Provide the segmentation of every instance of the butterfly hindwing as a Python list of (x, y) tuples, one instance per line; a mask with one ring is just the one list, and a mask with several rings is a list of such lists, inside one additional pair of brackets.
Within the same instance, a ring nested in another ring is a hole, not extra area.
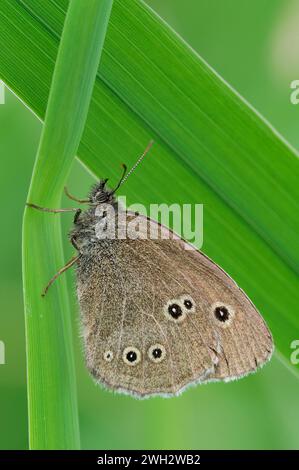
[[(114, 390), (124, 391), (141, 397), (156, 394), (174, 395), (191, 383), (235, 378), (253, 371), (270, 357), (272, 350), (272, 338), (267, 326), (251, 302), (226, 273), (204, 255), (196, 250), (185, 250), (185, 243), (180, 238), (165, 240), (160, 239), (145, 239), (101, 240), (80, 257), (77, 273), (77, 288), (82, 316), (87, 365), (96, 380)], [(134, 214), (128, 214), (127, 222), (132, 220)]]

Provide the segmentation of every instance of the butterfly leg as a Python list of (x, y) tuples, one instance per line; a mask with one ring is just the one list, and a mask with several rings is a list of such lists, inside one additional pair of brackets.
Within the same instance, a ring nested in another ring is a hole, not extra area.
[[(79, 253), (80, 251), (80, 249), (78, 245), (76, 240), (77, 236), (78, 230), (74, 230), (71, 234), (70, 241), (74, 247)], [(82, 210), (78, 208), (75, 214), (74, 219), (73, 221), (74, 225), (80, 226), (80, 215), (82, 212)]]
[(79, 199), (74, 196), (70, 194), (67, 188), (68, 187), (64, 187), (64, 191), (66, 195), (69, 199), (73, 200), (82, 204), (87, 203), (91, 202), (90, 201), (89, 199)]
[(75, 214), (73, 222), (74, 224), (78, 224), (79, 222), (79, 217), (82, 211), (80, 208), (78, 209), (77, 209)]
[(70, 241), (74, 247), (79, 253), (80, 249), (76, 241), (76, 237), (74, 234), (70, 239)]
[(26, 203), (26, 206), (42, 211), (47, 212), (56, 213), (69, 212), (73, 212), (78, 211), (78, 208), (65, 208), (55, 209), (43, 207), (37, 205), (32, 203)]
[(41, 295), (42, 295), (43, 298), (46, 294), (49, 288), (58, 277), (63, 273), (77, 262), (80, 256), (81, 255), (77, 255), (72, 258), (52, 277), (44, 289)]

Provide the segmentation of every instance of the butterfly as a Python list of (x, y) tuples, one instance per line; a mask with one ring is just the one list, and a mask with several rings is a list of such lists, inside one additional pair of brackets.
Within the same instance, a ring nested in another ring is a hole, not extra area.
[[(248, 297), (224, 271), (203, 253), (186, 245), (185, 241), (166, 227), (142, 215), (131, 212), (119, 206), (115, 193), (125, 179), (124, 174), (114, 191), (107, 188), (107, 180), (100, 180), (91, 190), (87, 200), (79, 200), (67, 193), (73, 199), (89, 205), (86, 211), (77, 210), (70, 239), (78, 253), (58, 274), (62, 273), (72, 265), (76, 265), (77, 291), (87, 367), (95, 380), (109, 389), (130, 394), (140, 398), (156, 395), (171, 396), (177, 395), (190, 385), (212, 381), (226, 381), (237, 379), (255, 371), (269, 360), (273, 352), (273, 341), (272, 336), (264, 320)], [(108, 227), (112, 221), (112, 213), (114, 218), (112, 226), (117, 230), (121, 228), (127, 233), (135, 226), (141, 227), (138, 237), (115, 237), (99, 238), (96, 233), (96, 227)], [(129, 173), (134, 169), (150, 148), (151, 143), (142, 156)], [(153, 239), (150, 235), (153, 227), (158, 235)], [(31, 204), (27, 205), (43, 210), (54, 211)], [(46, 291), (56, 277), (47, 286)]]

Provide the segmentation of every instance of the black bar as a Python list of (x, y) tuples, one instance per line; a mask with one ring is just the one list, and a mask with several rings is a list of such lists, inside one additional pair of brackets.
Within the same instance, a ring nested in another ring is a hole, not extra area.
[(167, 451), (163, 450), (123, 450), (59, 451), (31, 451), (5, 450), (0, 452), (0, 464), (1, 468), (12, 468), (15, 463), (19, 465), (23, 463), (30, 464), (33, 468), (41, 465), (53, 468), (57, 464), (69, 464), (73, 467), (82, 466), (82, 464), (92, 467), (98, 467), (111, 465), (121, 468), (131, 468), (149, 465), (158, 467), (161, 465), (175, 465), (202, 466), (230, 464), (231, 466), (235, 464), (239, 466), (243, 464), (249, 465), (254, 464), (276, 465), (297, 464), (299, 456), (299, 450), (287, 451), (274, 450), (262, 451), (250, 450), (242, 451), (238, 450), (234, 451), (218, 450), (171, 450)]

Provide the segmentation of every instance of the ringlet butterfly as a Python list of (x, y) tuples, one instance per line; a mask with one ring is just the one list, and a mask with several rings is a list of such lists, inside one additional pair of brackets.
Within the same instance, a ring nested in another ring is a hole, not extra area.
[[(186, 242), (162, 225), (141, 215), (127, 211), (119, 206), (115, 196), (116, 191), (143, 158), (151, 146), (151, 141), (146, 150), (126, 176), (125, 171), (117, 187), (111, 191), (106, 186), (107, 180), (100, 180), (91, 190), (88, 199), (80, 200), (65, 192), (72, 199), (89, 205), (87, 210), (75, 209), (50, 209), (27, 203), (30, 207), (49, 212), (61, 212), (76, 210), (70, 240), (78, 252), (49, 282), (43, 296), (57, 276), (76, 264), (77, 282), (77, 294), (80, 306), (87, 367), (96, 381), (112, 390), (127, 393), (140, 398), (156, 395), (171, 396), (177, 395), (189, 385), (218, 380), (227, 381), (241, 377), (255, 371), (271, 357), (273, 350), (273, 339), (267, 325), (249, 298), (224, 271), (205, 255), (196, 249), (186, 249)], [(100, 238), (95, 235), (95, 228), (99, 222), (106, 227), (112, 222), (112, 213), (117, 215), (113, 222), (119, 228), (127, 229), (137, 219), (142, 222), (144, 237)], [(153, 240), (149, 236), (150, 227), (156, 229), (159, 236)]]

